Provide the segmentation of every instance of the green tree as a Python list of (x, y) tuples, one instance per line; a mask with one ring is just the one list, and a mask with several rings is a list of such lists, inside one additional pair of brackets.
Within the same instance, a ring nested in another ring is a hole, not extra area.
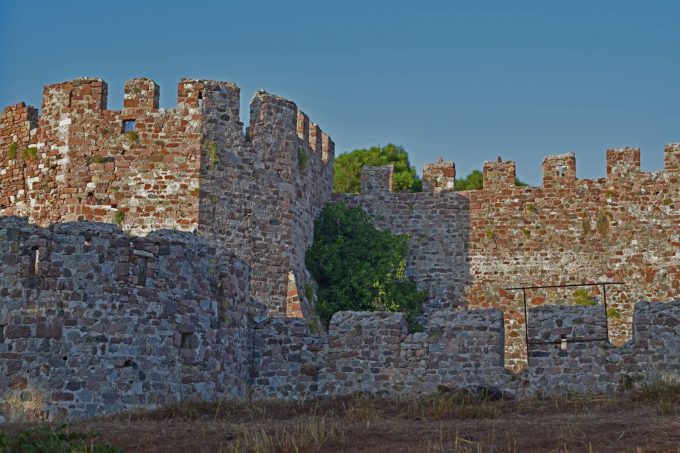
[(415, 283), (407, 279), (405, 273), (408, 236), (404, 235), (394, 235), (388, 230), (377, 230), (372, 224), (371, 219), (360, 207), (348, 207), (343, 203), (325, 205), (315, 223), (314, 242), (306, 255), (306, 265), (318, 284), (318, 295), (317, 311), (324, 322), (328, 322), (335, 312), (345, 310), (359, 310), (404, 312), (412, 328), (428, 293), (417, 290)]
[[(473, 170), (467, 177), (460, 179), (456, 179), (455, 184), (455, 191), (475, 190), (483, 189), (483, 173), (479, 170)], [(515, 185), (524, 187), (529, 185), (518, 178), (515, 178)]]
[(410, 191), (417, 192), (422, 191), (422, 182), (416, 174), (415, 168), (410, 165), (408, 154), (403, 147), (388, 143), (385, 147), (375, 146), (368, 149), (359, 149), (337, 156), (334, 163), (334, 192), (349, 192), (356, 193), (360, 191), (361, 167), (366, 166), (381, 166), (390, 164), (394, 165), (393, 190), (397, 192), (402, 191)]

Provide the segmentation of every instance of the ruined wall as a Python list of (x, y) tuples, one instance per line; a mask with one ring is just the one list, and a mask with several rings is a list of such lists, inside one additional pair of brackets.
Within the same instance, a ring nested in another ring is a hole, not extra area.
[(204, 240), (187, 233), (159, 231), (142, 238), (130, 237), (112, 225), (85, 222), (56, 224), (44, 229), (16, 218), (0, 217), (0, 416), (8, 420), (52, 420), (105, 414), (169, 403), (194, 396), (209, 400), (241, 398), (246, 394), (252, 350), (252, 333), (248, 312), (253, 307), (248, 290), (249, 269), (247, 265)]
[[(663, 172), (647, 173), (639, 172), (639, 149), (608, 150), (607, 156), (609, 173), (606, 178), (594, 180), (576, 179), (574, 154), (546, 157), (543, 163), (544, 183), (542, 187), (516, 187), (514, 162), (486, 162), (484, 168), (484, 190), (456, 192), (426, 182), (424, 193), (391, 193), (386, 181), (381, 189), (373, 184), (358, 195), (334, 194), (334, 200), (360, 206), (372, 216), (377, 227), (411, 235), (407, 274), (431, 294), (425, 311), (426, 317), (445, 307), (476, 308), (499, 308), (504, 312), (506, 325), (506, 361), (513, 370), (525, 365), (524, 318), (520, 292), (503, 291), (506, 287), (579, 283), (595, 280), (624, 281), (625, 285), (608, 288), (608, 305), (616, 311), (610, 320), (611, 339), (619, 345), (631, 336), (633, 305), (638, 300), (670, 300), (680, 295), (680, 180), (680, 144), (665, 147), (665, 166)], [(538, 306), (548, 301), (570, 303), (574, 292), (570, 291), (527, 291), (530, 306)], [(595, 289), (592, 296), (600, 300), (604, 296)]]
[[(40, 119), (35, 109), (21, 104), (7, 108), (0, 118), (0, 215), (20, 215), (39, 225), (78, 220), (118, 223), (128, 233), (139, 235), (161, 228), (198, 232), (219, 244), (226, 244), (237, 256), (253, 266), (252, 291), (272, 314), (285, 314), (289, 272), (293, 274), (298, 286), (308, 281), (304, 266), (304, 251), (311, 242), (314, 219), (322, 205), (331, 197), (334, 148), (332, 140), (290, 101), (261, 91), (252, 100), (250, 129), (245, 136), (239, 116), (240, 91), (234, 83), (205, 80), (184, 79), (179, 82), (176, 109), (158, 109), (160, 87), (152, 80), (141, 78), (126, 82), (123, 111), (107, 110), (108, 88), (102, 79), (79, 79), (45, 87)], [(17, 143), (18, 156), (9, 156), (11, 143)], [(297, 313), (310, 312), (307, 304), (297, 307)], [(30, 144), (34, 152), (24, 155), (23, 150)]]
[(529, 369), (514, 375), (503, 367), (503, 320), (500, 310), (455, 311), (446, 309), (433, 316), (424, 333), (408, 333), (403, 314), (382, 312), (339, 312), (332, 318), (327, 337), (310, 334), (304, 321), (287, 318), (269, 319), (256, 325), (252, 388), (252, 397), (299, 399), (361, 392), (390, 396), (424, 394), (456, 390), (478, 391), (482, 389), (501, 394), (523, 396), (586, 393), (611, 393), (620, 389), (624, 381), (655, 377), (662, 372), (680, 374), (680, 301), (668, 303), (638, 303), (635, 308), (634, 339), (620, 347), (600, 339), (605, 332), (603, 306), (543, 306), (530, 310)]
[(466, 312), (446, 310), (432, 318), (425, 333), (408, 333), (404, 314), (383, 312), (338, 312), (332, 318), (327, 337), (311, 335), (302, 321), (290, 319), (271, 319), (258, 324), (255, 329), (255, 350), (253, 366), (252, 395), (257, 398), (306, 398), (362, 392), (387, 395), (433, 393), (444, 388), (450, 389), (473, 388), (480, 386), (506, 388), (511, 376), (503, 367), (503, 332), (502, 315), (497, 309)]
[[(531, 310), (529, 314), (529, 357), (528, 378), (532, 391), (544, 394), (597, 393), (610, 393), (620, 389), (627, 376), (630, 383), (642, 378), (655, 379), (667, 372), (676, 377), (680, 372), (680, 301), (665, 304), (644, 302), (635, 305), (633, 327), (634, 335), (630, 341), (620, 347), (596, 339), (606, 337), (605, 319), (602, 306), (582, 307), (565, 307), (545, 306)], [(530, 344), (537, 341), (554, 343)], [(576, 341), (590, 339), (596, 341)]]

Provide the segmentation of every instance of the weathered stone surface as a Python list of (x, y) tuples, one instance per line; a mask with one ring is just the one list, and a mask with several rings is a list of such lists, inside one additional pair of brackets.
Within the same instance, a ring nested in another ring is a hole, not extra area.
[[(0, 215), (21, 215), (42, 227), (55, 222), (86, 221), (117, 223), (125, 231), (139, 236), (161, 228), (195, 232), (220, 245), (224, 245), (253, 268), (251, 293), (263, 302), (271, 315), (285, 315), (289, 272), (301, 286), (310, 281), (304, 267), (304, 254), (312, 239), (314, 218), (331, 195), (334, 142), (292, 102), (262, 91), (252, 99), (250, 125), (245, 137), (240, 117), (240, 90), (234, 83), (205, 80), (183, 79), (179, 82), (176, 109), (158, 109), (160, 87), (152, 80), (141, 78), (126, 82), (123, 111), (107, 110), (108, 85), (101, 79), (84, 78), (51, 85), (44, 88), (42, 114), (39, 118), (37, 109), (21, 103), (6, 108), (0, 115)], [(122, 276), (128, 273), (127, 262), (115, 264), (113, 271)], [(150, 258), (161, 250), (134, 250), (136, 256)], [(308, 301), (304, 298), (298, 310), (309, 315)], [(17, 156), (9, 156), (9, 146), (16, 146)], [(36, 280), (25, 280), (26, 286), (36, 285)], [(36, 155), (23, 154), (29, 146)], [(141, 269), (135, 279), (145, 279)]]
[(665, 304), (644, 302), (635, 305), (635, 339), (619, 348), (607, 342), (603, 310), (599, 306), (587, 307), (542, 306), (530, 312), (529, 360), (527, 371), (514, 375), (503, 367), (504, 333), (502, 313), (498, 310), (459, 311), (441, 310), (432, 316), (424, 333), (407, 333), (404, 315), (396, 313), (366, 312), (339, 312), (332, 318), (327, 336), (311, 335), (303, 321), (283, 318), (266, 320), (255, 327), (255, 347), (251, 391), (255, 398), (288, 398), (301, 399), (360, 392), (385, 395), (407, 395), (456, 390), (494, 389), (495, 394), (512, 395), (594, 393), (610, 393), (619, 389), (626, 375), (640, 376), (651, 370), (680, 373), (680, 301)]
[[(168, 403), (195, 396), (206, 399), (245, 397), (249, 378), (252, 349), (252, 333), (248, 311), (257, 309), (248, 292), (249, 266), (194, 234), (158, 231), (141, 238), (129, 237), (112, 225), (87, 223), (62, 223), (42, 228), (12, 217), (0, 217), (0, 257), (14, 256), (13, 264), (0, 267), (0, 288), (20, 288), (0, 297), (0, 324), (4, 331), (0, 349), (0, 406), (3, 417), (12, 421), (50, 419), (66, 415), (72, 418), (117, 412)], [(40, 244), (35, 288), (22, 285), (35, 266), (32, 244)], [(151, 257), (134, 254), (137, 249), (157, 249), (162, 244), (168, 248), (167, 253)], [(143, 261), (146, 277), (143, 285), (137, 279)], [(125, 274), (114, 270), (122, 263), (126, 263)]]
[[(612, 341), (619, 345), (630, 339), (634, 303), (643, 300), (668, 301), (680, 296), (680, 178), (677, 164), (680, 160), (680, 144), (665, 147), (665, 166), (663, 171), (648, 173), (639, 171), (640, 149), (627, 148), (607, 151), (607, 178), (592, 180), (576, 178), (576, 160), (572, 153), (545, 157), (543, 162), (544, 184), (540, 187), (515, 187), (515, 164), (510, 161), (484, 163), (484, 189), (475, 191), (453, 192), (431, 183), (438, 177), (445, 182), (444, 172), (455, 176), (455, 169), (447, 162), (426, 165), (424, 193), (392, 193), (389, 167), (372, 167), (364, 170), (362, 194), (333, 194), (333, 200), (361, 207), (372, 216), (376, 227), (409, 235), (408, 276), (429, 292), (430, 299), (425, 308), (425, 318), (447, 307), (471, 309), (498, 308), (505, 314), (506, 362), (511, 369), (518, 370), (526, 366), (526, 349), (524, 343), (524, 317), (521, 292), (503, 290), (509, 287), (572, 284), (596, 281), (622, 281), (626, 284), (607, 287), (607, 305), (618, 315), (610, 317), (609, 325)], [(574, 288), (560, 290), (527, 290), (529, 307), (549, 303), (570, 305)], [(602, 288), (590, 288), (601, 305), (603, 297)]]
[[(455, 165), (441, 160), (424, 168), (424, 193), (392, 193), (392, 167), (365, 167), (362, 173), (362, 195), (332, 195), (334, 144), (293, 102), (261, 91), (250, 102), (250, 126), (245, 133), (239, 115), (240, 91), (234, 83), (184, 79), (179, 83), (177, 109), (158, 109), (159, 87), (149, 79), (131, 79), (125, 86), (123, 111), (107, 111), (107, 85), (100, 79), (79, 79), (45, 87), (41, 117), (35, 108), (19, 103), (0, 112), (0, 314), (0, 422), (85, 417), (169, 403), (187, 398), (312, 398), (356, 392), (396, 395), (456, 390), (511, 395), (615, 391), (622, 378), (656, 370), (680, 373), (680, 302), (632, 304), (639, 300), (668, 301), (680, 296), (680, 144), (666, 146), (663, 172), (642, 173), (639, 149), (627, 148), (607, 151), (607, 179), (578, 180), (573, 153), (545, 157), (543, 187), (516, 187), (514, 161), (484, 163), (484, 190), (454, 193)], [(373, 216), (376, 226), (411, 236), (407, 274), (431, 294), (423, 316), (424, 332), (408, 333), (402, 313), (340, 312), (333, 317), (327, 334), (320, 329), (314, 310), (313, 282), (304, 265), (304, 252), (312, 242), (313, 222), (324, 203), (332, 199), (360, 206)], [(519, 293), (503, 289), (511, 286), (574, 283), (593, 280), (623, 280), (626, 285), (607, 288), (608, 314), (604, 310), (602, 289), (591, 289), (594, 307), (574, 307), (571, 292), (529, 290), (529, 332)]]

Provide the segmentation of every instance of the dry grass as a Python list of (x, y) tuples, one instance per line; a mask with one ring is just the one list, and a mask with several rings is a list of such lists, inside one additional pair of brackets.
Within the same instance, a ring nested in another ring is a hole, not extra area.
[(680, 415), (680, 376), (676, 374), (665, 372), (652, 372), (641, 381), (640, 385), (634, 388), (631, 393), (633, 399), (639, 401), (650, 402), (654, 404), (659, 415)]
[(226, 444), (221, 450), (226, 453), (255, 452), (253, 453), (320, 451), (327, 443), (341, 439), (343, 434), (340, 424), (324, 417), (312, 416), (298, 419), (291, 423), (277, 426), (271, 433), (262, 425), (244, 429), (237, 434), (234, 439)]
[[(599, 397), (491, 401), (464, 393), (447, 393), (431, 396), (387, 399), (357, 394), (324, 400), (301, 402), (264, 401), (254, 402), (190, 402), (168, 406), (155, 410), (94, 419), (74, 424), (71, 428), (80, 432), (93, 433), (98, 440), (119, 447), (123, 451), (150, 452), (278, 452), (375, 451), (404, 452), (557, 451), (680, 451), (680, 416), (666, 407), (676, 408), (680, 393), (672, 382), (652, 385), (652, 381), (628, 393), (612, 398)], [(8, 426), (9, 431), (26, 429)]]

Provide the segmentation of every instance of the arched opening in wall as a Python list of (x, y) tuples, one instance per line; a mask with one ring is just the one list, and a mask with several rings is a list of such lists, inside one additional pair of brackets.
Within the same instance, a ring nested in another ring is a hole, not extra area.
[(303, 318), (302, 305), (294, 273), (292, 271), (288, 273), (288, 281), (286, 303), (286, 317), (293, 318)]
[(203, 91), (199, 91), (198, 94), (198, 106), (201, 110), (203, 107)]
[(557, 176), (561, 178), (564, 177), (564, 166), (562, 165), (558, 165), (557, 168)]

